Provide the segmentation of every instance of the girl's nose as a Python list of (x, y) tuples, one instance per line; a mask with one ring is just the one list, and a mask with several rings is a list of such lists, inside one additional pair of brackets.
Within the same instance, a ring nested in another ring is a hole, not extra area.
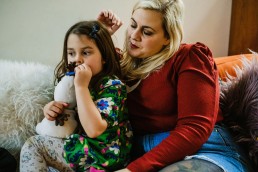
[(77, 55), (75, 59), (76, 65), (79, 65), (83, 63), (83, 57), (81, 55)]

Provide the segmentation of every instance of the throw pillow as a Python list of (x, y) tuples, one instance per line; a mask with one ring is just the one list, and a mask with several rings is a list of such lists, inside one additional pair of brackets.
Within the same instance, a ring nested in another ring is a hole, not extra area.
[(53, 99), (53, 92), (54, 88), (53, 77), (53, 68), (49, 66), (41, 64), (30, 62), (19, 62), (4, 60), (0, 60), (0, 70), (1, 68), (0, 77), (0, 145), (7, 150), (18, 159), (19, 157), (20, 150), (25, 141), (31, 136), (36, 134), (35, 129), (36, 124), (40, 122), (44, 117), (42, 109), (43, 109), (44, 105)]
[(236, 73), (236, 77), (232, 77), (228, 75), (226, 83), (222, 81), (221, 90), (220, 104), (226, 123), (230, 128), (234, 136), (236, 141), (248, 152), (249, 157), (255, 165), (257, 170), (258, 166), (258, 59), (257, 54), (254, 53), (251, 61), (246, 58), (242, 59), (243, 68), (237, 67), (235, 69)]

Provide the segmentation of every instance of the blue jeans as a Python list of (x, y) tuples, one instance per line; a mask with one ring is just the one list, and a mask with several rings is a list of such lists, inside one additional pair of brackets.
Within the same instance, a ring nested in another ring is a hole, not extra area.
[[(185, 159), (189, 159), (194, 158), (206, 160), (210, 162), (215, 164), (221, 168), (226, 172), (246, 172), (253, 171), (250, 169), (251, 165), (249, 163), (248, 158), (242, 150), (233, 140), (227, 128), (223, 125), (215, 125), (215, 126), (211, 135), (206, 143), (204, 143), (200, 150), (193, 155), (185, 157)], [(169, 132), (165, 132), (163, 133), (153, 134), (141, 136), (135, 136), (136, 145), (137, 149), (134, 149), (134, 154), (137, 150), (140, 153), (135, 156), (140, 156), (146, 152), (150, 151), (154, 147), (158, 144), (169, 135)]]

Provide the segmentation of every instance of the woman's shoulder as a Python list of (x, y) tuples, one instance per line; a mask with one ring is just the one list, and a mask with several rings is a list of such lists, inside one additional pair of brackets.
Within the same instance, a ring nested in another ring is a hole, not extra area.
[(180, 47), (177, 54), (183, 54), (198, 53), (202, 53), (210, 55), (212, 54), (210, 48), (206, 45), (200, 42), (195, 42), (197, 43), (190, 44), (182, 43)]
[(181, 45), (178, 51), (172, 56), (171, 60), (175, 62), (178, 61), (180, 61), (188, 59), (192, 59), (209, 60), (213, 60), (212, 52), (211, 51), (208, 46), (202, 43), (198, 42), (197, 43), (191, 44), (181, 44)]
[(185, 68), (189, 68), (195, 66), (203, 66), (201, 65), (206, 64), (209, 66), (213, 66), (214, 62), (213, 55), (212, 57), (212, 53), (209, 48), (209, 47), (202, 43), (198, 42), (197, 43), (191, 44), (181, 44), (180, 48), (179, 49), (172, 57), (167, 65), (172, 66), (176, 70), (180, 70)]

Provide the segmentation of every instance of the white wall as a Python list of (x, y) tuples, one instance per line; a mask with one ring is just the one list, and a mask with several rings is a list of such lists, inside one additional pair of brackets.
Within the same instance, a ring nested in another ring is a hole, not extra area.
[(228, 48), (230, 28), (231, 10), (232, 0), (183, 0), (185, 3), (185, 10), (184, 31), (185, 29), (184, 41), (188, 43), (195, 42), (199, 41), (204, 43), (209, 46), (213, 53), (214, 57), (226, 56), (228, 53)]
[[(82, 20), (95, 19), (101, 9), (111, 9), (116, 12), (125, 23), (113, 38), (115, 43), (119, 47), (123, 46), (124, 32), (128, 24), (130, 18), (131, 10), (137, 0), (62, 0), (0, 0), (0, 19), (1, 23), (0, 32), (0, 59), (18, 60), (39, 62), (55, 66), (60, 60), (62, 53), (63, 40), (65, 33), (71, 25), (78, 21)], [(186, 8), (185, 21), (185, 33), (184, 42), (194, 42), (199, 41), (208, 45), (211, 49), (215, 57), (227, 55), (229, 36), (230, 17), (232, 0), (184, 0)]]

